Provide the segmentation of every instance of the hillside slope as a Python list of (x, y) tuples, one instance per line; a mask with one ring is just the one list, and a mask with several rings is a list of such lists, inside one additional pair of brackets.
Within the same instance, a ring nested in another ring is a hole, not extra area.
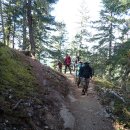
[(63, 75), (55, 71), (48, 67), (41, 64), (36, 60), (34, 60), (15, 50), (8, 48), (4, 46), (0, 46), (0, 130), (41, 130), (60, 130), (64, 129), (63, 126), (64, 123), (62, 118), (61, 117), (59, 112), (61, 108), (65, 101), (65, 97), (66, 97), (69, 91), (69, 86), (71, 86), (72, 85), (70, 81)]

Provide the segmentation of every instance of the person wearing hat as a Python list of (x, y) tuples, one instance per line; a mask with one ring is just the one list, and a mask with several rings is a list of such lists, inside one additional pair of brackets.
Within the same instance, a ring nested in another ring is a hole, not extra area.
[[(92, 79), (93, 73), (92, 69), (88, 62), (85, 62), (83, 67), (80, 68), (79, 72), (81, 79), (81, 81), (80, 81), (83, 87), (82, 91), (82, 95), (85, 95), (87, 93), (90, 79), (91, 77)], [(78, 86), (80, 84), (79, 82)]]

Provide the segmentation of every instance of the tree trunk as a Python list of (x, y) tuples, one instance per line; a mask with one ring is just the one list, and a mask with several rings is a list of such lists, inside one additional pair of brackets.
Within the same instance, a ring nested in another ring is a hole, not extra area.
[(15, 45), (14, 38), (15, 40), (15, 35), (16, 27), (15, 22), (14, 20), (13, 32), (13, 49)]
[(28, 0), (27, 13), (28, 22), (29, 30), (29, 38), (31, 47), (31, 51), (34, 56), (35, 56), (35, 47), (34, 34), (33, 25), (33, 21), (31, 11), (31, 0)]
[(22, 50), (26, 50), (27, 48), (26, 34), (26, 30), (27, 22), (26, 24), (27, 20), (26, 18), (27, 16), (27, 5), (26, 7), (27, 3), (27, 0), (24, 0), (23, 11), (23, 41)]
[(9, 21), (7, 23), (7, 27), (8, 25), (6, 35), (6, 40), (7, 46), (10, 46), (10, 37), (11, 29), (10, 25), (11, 27), (10, 19), (11, 21), (10, 16), (8, 16), (9, 20), (8, 18)]
[(3, 41), (5, 45), (5, 33), (4, 26), (3, 15), (2, 4), (1, 0), (0, 1), (0, 11), (1, 15), (2, 27), (3, 37)]
[[(110, 33), (109, 40), (109, 65), (111, 65), (111, 60), (112, 48), (112, 36), (113, 28), (112, 27), (113, 25), (111, 20), (109, 35)], [(111, 71), (111, 66), (109, 68), (109, 77), (111, 80), (111, 74), (112, 76)], [(111, 18), (112, 16), (112, 11), (111, 13)]]
[[(6, 42), (7, 46), (10, 46), (10, 38), (11, 32), (11, 28), (12, 24), (11, 26), (12, 22), (11, 15), (9, 11), (8, 10), (7, 16), (6, 29), (7, 27), (6, 32)], [(11, 2), (9, 2), (9, 7), (11, 7)]]

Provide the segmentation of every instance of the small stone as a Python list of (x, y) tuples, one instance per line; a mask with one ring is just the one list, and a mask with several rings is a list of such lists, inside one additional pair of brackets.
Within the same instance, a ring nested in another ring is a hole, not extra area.
[(28, 112), (28, 116), (31, 117), (32, 117), (32, 113), (30, 112)]
[(9, 98), (10, 99), (14, 96), (10, 95)]
[(10, 121), (6, 120), (4, 121), (7, 123)]
[(50, 127), (46, 126), (43, 128), (47, 129)]

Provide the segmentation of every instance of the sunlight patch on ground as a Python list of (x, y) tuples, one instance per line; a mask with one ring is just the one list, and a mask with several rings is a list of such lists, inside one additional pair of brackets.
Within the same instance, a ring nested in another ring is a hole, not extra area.
[(66, 107), (66, 106), (63, 105), (61, 111), (60, 109), (60, 114), (64, 121), (64, 128), (68, 128), (73, 129), (74, 128), (75, 118), (74, 117), (69, 111)]

